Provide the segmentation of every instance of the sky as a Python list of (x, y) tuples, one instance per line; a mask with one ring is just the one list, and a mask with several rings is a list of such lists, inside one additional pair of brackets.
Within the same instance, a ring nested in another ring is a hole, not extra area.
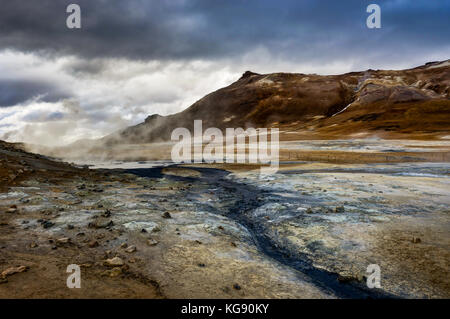
[[(181, 111), (205, 95), (235, 81), (247, 70), (259, 73), (281, 72), (334, 74), (370, 69), (403, 69), (450, 58), (450, 0), (327, 0), (69, 0), (0, 0), (0, 139), (53, 146), (64, 145), (84, 138), (98, 138), (128, 126), (142, 122), (148, 116), (155, 113), (166, 115)], [(381, 29), (370, 29), (366, 27), (367, 5), (375, 3), (381, 7)], [(73, 2), (81, 7), (81, 29), (68, 29), (66, 8)]]

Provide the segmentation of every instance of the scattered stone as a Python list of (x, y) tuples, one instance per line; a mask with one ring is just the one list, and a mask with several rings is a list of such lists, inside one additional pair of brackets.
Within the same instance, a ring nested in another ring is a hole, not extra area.
[(67, 224), (67, 229), (71, 230), (74, 229), (74, 226), (70, 224), (68, 226)]
[(203, 263), (199, 263), (198, 266), (202, 268), (206, 267), (207, 266)]
[(114, 277), (116, 277), (122, 274), (122, 269), (119, 267), (114, 267), (113, 269), (109, 270), (106, 271), (102, 273), (103, 276)]
[(106, 228), (114, 226), (114, 225), (113, 221), (110, 220), (98, 219), (96, 221), (88, 224), (89, 229), (90, 228), (94, 228), (98, 229), (102, 228)]
[(162, 230), (158, 227), (160, 226), (155, 226), (154, 228), (153, 226), (152, 232), (158, 232)]
[(94, 241), (96, 240), (89, 242), (88, 246), (91, 248), (95, 248), (99, 246), (99, 245), (98, 241)]
[(10, 214), (17, 213), (18, 210), (16, 205), (13, 205), (5, 211), (8, 213), (12, 213)]
[(168, 219), (172, 218), (170, 213), (169, 212), (165, 212), (162, 216), (163, 218)]
[(144, 227), (141, 231), (143, 233), (147, 233), (147, 231)]
[(30, 248), (34, 248), (38, 247), (38, 244), (34, 242), (33, 241), (30, 245)]
[(54, 223), (49, 221), (44, 220), (41, 223), (41, 224), (45, 230), (46, 229), (53, 227), (55, 225)]
[(156, 246), (158, 243), (159, 242), (153, 239), (148, 239), (147, 242), (148, 245), (151, 246)]
[(345, 210), (344, 206), (340, 206), (335, 208), (335, 213), (344, 213), (345, 211)]
[(412, 239), (412, 243), (418, 244), (416, 243), (421, 243), (421, 238), (417, 237), (413, 237)]
[(105, 260), (104, 265), (110, 267), (114, 267), (123, 266), (125, 264), (123, 260), (119, 257), (113, 257), (115, 258), (107, 259)]
[(9, 276), (13, 275), (17, 273), (21, 273), (26, 271), (30, 268), (27, 266), (19, 266), (17, 267), (12, 267), (5, 270), (0, 274), (0, 278), (5, 278)]
[(57, 243), (62, 244), (66, 244), (70, 242), (70, 238), (66, 237), (65, 238), (61, 238), (57, 240)]
[(312, 214), (315, 212), (311, 209), (313, 208), (308, 208), (306, 211), (307, 214)]
[(230, 245), (233, 247), (237, 247), (236, 243), (232, 242), (230, 242)]
[(133, 253), (137, 251), (135, 250), (137, 250), (135, 246), (130, 246), (126, 249), (124, 250), (128, 253)]
[(120, 248), (125, 249), (128, 247), (128, 244), (125, 242), (121, 244), (120, 247)]
[(236, 284), (233, 285), (233, 288), (236, 290), (241, 290), (241, 286), (240, 285), (236, 283)]

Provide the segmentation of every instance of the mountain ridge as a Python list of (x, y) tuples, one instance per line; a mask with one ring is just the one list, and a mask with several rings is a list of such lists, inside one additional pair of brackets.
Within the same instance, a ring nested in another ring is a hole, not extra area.
[[(147, 143), (169, 141), (173, 128), (182, 127), (193, 130), (193, 120), (202, 120), (205, 127), (216, 127), (222, 129), (229, 127), (276, 127), (294, 131), (314, 131), (314, 135), (326, 135), (335, 132), (343, 138), (347, 135), (345, 127), (337, 130), (336, 126), (349, 125), (353, 134), (363, 131), (366, 123), (368, 131), (375, 131), (379, 134), (388, 136), (392, 133), (411, 133), (411, 129), (417, 131), (417, 124), (423, 124), (423, 134), (428, 135), (447, 133), (450, 126), (450, 60), (429, 62), (430, 63), (410, 69), (402, 70), (371, 70), (334, 75), (323, 75), (292, 73), (279, 73), (263, 74), (247, 71), (235, 82), (225, 87), (210, 93), (181, 112), (166, 116), (156, 114), (150, 115), (143, 123), (123, 129), (99, 140), (107, 145), (125, 143)], [(404, 116), (403, 121), (398, 116)], [(419, 120), (415, 125), (413, 120)], [(358, 125), (354, 122), (364, 122)], [(313, 122), (315, 127), (310, 127)]]

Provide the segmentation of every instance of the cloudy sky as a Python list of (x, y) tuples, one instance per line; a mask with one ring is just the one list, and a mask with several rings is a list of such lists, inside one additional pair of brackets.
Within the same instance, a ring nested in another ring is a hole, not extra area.
[[(0, 0), (0, 139), (50, 145), (62, 145), (83, 138), (96, 138), (141, 121), (153, 113), (165, 115), (180, 111), (210, 92), (233, 82), (246, 70), (262, 73), (285, 72), (332, 74), (369, 69), (400, 69), (420, 65), (426, 62), (450, 59), (450, 0), (344, 0), (141, 0)], [(379, 4), (382, 10), (382, 29), (368, 29), (366, 25), (366, 7), (371, 3)], [(82, 29), (68, 29), (66, 8), (72, 2), (81, 6)]]

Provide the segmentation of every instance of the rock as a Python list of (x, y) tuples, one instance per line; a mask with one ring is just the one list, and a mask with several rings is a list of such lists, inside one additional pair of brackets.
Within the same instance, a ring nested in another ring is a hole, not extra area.
[(417, 237), (413, 237), (412, 239), (412, 243), (416, 243), (414, 244), (418, 243), (421, 243), (421, 238)]
[(6, 212), (7, 213), (14, 214), (12, 213), (17, 213), (17, 208), (15, 207), (11, 207), (7, 209)]
[(99, 229), (102, 228), (106, 228), (114, 226), (114, 224), (112, 220), (100, 218), (95, 221), (91, 223), (88, 224), (88, 227), (93, 228)]
[(0, 276), (0, 284), (4, 284), (9, 282), (8, 281), (6, 278), (1, 278)]
[(137, 251), (135, 250), (137, 250), (135, 246), (130, 246), (126, 249), (124, 250), (128, 253), (133, 253)]
[(235, 283), (233, 286), (234, 289), (237, 290), (241, 290), (241, 286), (239, 284)]
[(202, 268), (206, 267), (207, 266), (203, 263), (199, 263), (198, 266)]
[(110, 273), (110, 277), (115, 277), (120, 275), (121, 273), (122, 275), (122, 269), (120, 267), (116, 267), (112, 269)]
[(65, 238), (61, 238), (57, 240), (57, 243), (62, 244), (66, 244), (70, 242), (70, 238), (66, 237)]
[(70, 224), (68, 226), (67, 224), (67, 229), (70, 230), (74, 229), (74, 226)]
[(162, 216), (163, 218), (168, 219), (172, 218), (170, 213), (169, 212), (165, 212)]
[(312, 214), (315, 212), (311, 209), (313, 208), (308, 208), (306, 211), (307, 214)]
[(12, 267), (5, 270), (0, 274), (0, 278), (5, 278), (9, 276), (13, 275), (17, 273), (21, 273), (26, 271), (30, 268), (27, 266), (19, 266), (17, 267)]
[(122, 269), (119, 267), (114, 267), (113, 269), (109, 270), (106, 271), (102, 273), (103, 276), (114, 277), (116, 277), (122, 274)]
[(120, 247), (120, 248), (124, 249), (128, 247), (128, 244), (125, 242), (121, 244)]
[(43, 227), (43, 228), (47, 229), (53, 227), (55, 224), (54, 223), (49, 221), (43, 220), (41, 223), (41, 224)]
[(142, 228), (143, 229), (148, 233), (161, 231), (159, 225), (153, 222), (145, 222), (141, 221), (137, 222), (138, 221), (131, 221), (133, 222), (125, 223), (123, 226), (128, 229), (134, 231), (138, 231), (142, 232)]
[(89, 242), (88, 246), (91, 248), (94, 248), (99, 246), (99, 245), (98, 241), (94, 241), (96, 240)]
[(33, 241), (30, 245), (30, 248), (34, 248), (38, 247), (38, 244), (34, 242)]
[(344, 206), (340, 206), (335, 208), (335, 213), (344, 213), (345, 211), (345, 210)]
[(153, 239), (148, 239), (147, 241), (147, 245), (152, 246), (156, 246), (159, 242)]
[(114, 267), (123, 266), (125, 264), (123, 260), (119, 257), (113, 257), (115, 258), (107, 259), (104, 261), (104, 265), (110, 267)]

